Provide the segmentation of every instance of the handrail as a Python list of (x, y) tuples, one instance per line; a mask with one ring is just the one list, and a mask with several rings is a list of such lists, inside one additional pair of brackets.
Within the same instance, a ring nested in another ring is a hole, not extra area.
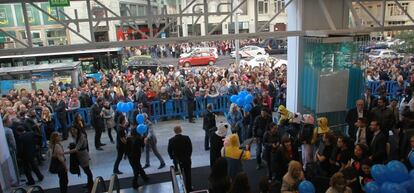
[(172, 182), (173, 189), (173, 193), (179, 193), (178, 183), (176, 178), (176, 174), (174, 166), (171, 166), (170, 169), (171, 178)]
[(108, 191), (108, 193), (112, 193), (113, 192), (113, 188), (116, 187), (116, 192), (119, 193), (120, 193), (120, 185), (118, 176), (115, 174), (114, 173), (111, 177), (109, 184)]
[(29, 188), (27, 192), (28, 193), (36, 192), (39, 193), (44, 193), (44, 190), (39, 186), (33, 186)]
[(100, 184), (103, 184), (101, 185), (102, 191), (102, 192), (106, 192), (106, 189), (105, 182), (102, 176), (98, 176), (95, 180), (91, 193), (98, 193), (96, 192), (98, 188), (99, 183)]
[(16, 189), (15, 189), (11, 192), (14, 193), (27, 193), (27, 191), (23, 188), (18, 188)]

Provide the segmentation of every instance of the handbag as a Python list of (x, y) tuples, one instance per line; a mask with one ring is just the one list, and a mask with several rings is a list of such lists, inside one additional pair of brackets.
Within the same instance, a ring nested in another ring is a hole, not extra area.
[(50, 164), (49, 168), (49, 172), (53, 174), (57, 174), (58, 173), (64, 169), (62, 164), (58, 158), (53, 156), (55, 147), (54, 146), (52, 153), (51, 161)]

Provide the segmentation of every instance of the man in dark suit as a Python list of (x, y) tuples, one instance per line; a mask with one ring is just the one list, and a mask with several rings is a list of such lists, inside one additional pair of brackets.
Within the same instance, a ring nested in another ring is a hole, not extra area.
[(203, 129), (205, 132), (205, 141), (204, 146), (206, 151), (210, 149), (209, 144), (210, 143), (209, 141), (210, 133), (217, 129), (216, 126), (215, 114), (212, 112), (213, 108), (213, 106), (212, 104), (208, 104), (207, 106), (207, 110), (203, 118)]
[(103, 100), (105, 100), (101, 97), (99, 97), (96, 102), (91, 108), (91, 125), (94, 127), (95, 131), (95, 148), (100, 151), (103, 150), (101, 146), (107, 145), (102, 143), (101, 142), (101, 136), (103, 131), (104, 125), (104, 120), (101, 115), (101, 113), (103, 105)]
[(274, 80), (269, 81), (268, 87), (269, 91), (269, 96), (272, 97), (273, 101), (272, 99), (272, 112), (275, 106), (276, 101), (277, 103), (278, 89), (278, 88), (275, 83), (276, 82), (276, 78), (272, 79)]
[(379, 98), (377, 101), (377, 107), (373, 108), (371, 111), (371, 118), (379, 123), (380, 127), (380, 129), (387, 138), (388, 140), (389, 133), (391, 130), (395, 128), (396, 124), (395, 119), (395, 117), (391, 110), (385, 106), (386, 100), (385, 98)]
[(194, 92), (192, 86), (193, 88), (193, 83), (189, 81), (186, 84), (185, 88), (184, 86), (184, 93), (183, 93), (187, 101), (188, 116), (190, 124), (191, 123), (195, 123), (194, 118), (193, 112), (194, 110), (194, 101), (195, 97)]
[(369, 120), (368, 115), (369, 117), (369, 111), (365, 109), (364, 108), (364, 101), (360, 99), (356, 101), (356, 107), (348, 111), (345, 119), (348, 125), (349, 131), (348, 129), (348, 134), (351, 138), (355, 140), (356, 138), (355, 134), (356, 136), (357, 129), (355, 125), (359, 118), (363, 118), (367, 120)]
[(372, 94), (372, 90), (369, 88), (367, 88), (363, 96), (363, 98), (365, 105), (364, 105), (366, 109), (368, 109), (370, 112), (371, 110), (375, 105), (376, 101), (375, 102), (375, 98)]
[(66, 116), (67, 108), (66, 103), (64, 97), (60, 94), (58, 94), (57, 99), (56, 108), (55, 106), (55, 111), (57, 114), (59, 122), (61, 126), (60, 130), (62, 134), (62, 138), (63, 140), (67, 140), (68, 136), (67, 119), (67, 114)]
[(170, 157), (173, 161), (175, 166), (179, 165), (184, 174), (185, 186), (188, 193), (192, 190), (191, 179), (191, 163), (192, 147), (192, 143), (189, 137), (181, 134), (182, 130), (181, 126), (175, 126), (174, 128), (175, 136), (169, 139), (168, 148), (168, 153)]
[(370, 122), (370, 128), (373, 134), (372, 140), (369, 147), (371, 152), (371, 154), (369, 157), (373, 164), (381, 164), (385, 163), (387, 159), (386, 146), (387, 140), (383, 132), (381, 132), (379, 122), (375, 120)]
[(35, 173), (39, 181), (42, 181), (44, 177), (40, 171), (35, 161), (36, 153), (36, 141), (38, 140), (38, 136), (32, 132), (31, 131), (27, 132), (23, 125), (21, 125), (16, 128), (18, 136), (17, 145), (17, 150), (18, 156), (22, 161), (23, 166), (25, 175), (26, 175), (27, 181), (26, 185), (34, 185), (34, 182), (35, 184), (32, 174), (33, 171)]

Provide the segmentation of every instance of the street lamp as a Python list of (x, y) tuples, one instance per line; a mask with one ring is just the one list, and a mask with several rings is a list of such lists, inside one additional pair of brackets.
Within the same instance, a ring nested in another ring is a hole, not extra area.
[[(239, 34), (239, 15), (244, 12), (238, 8), (234, 13), (235, 20), (234, 24), (235, 26), (235, 33), (236, 35)], [(236, 62), (236, 68), (238, 69), (240, 58), (239, 49), (240, 51), (240, 41), (237, 37), (235, 40), (235, 50), (236, 58), (235, 56)], [(236, 7), (240, 4), (239, 1), (240, 0), (233, 0), (233, 6), (231, 7)]]

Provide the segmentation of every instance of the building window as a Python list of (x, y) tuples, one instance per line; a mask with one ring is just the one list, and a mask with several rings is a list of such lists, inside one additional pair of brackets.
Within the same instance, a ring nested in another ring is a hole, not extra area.
[(259, 1), (258, 2), (258, 13), (261, 14), (267, 14), (268, 12), (268, 7), (269, 5), (268, 0), (261, 0)]
[(390, 21), (389, 20), (388, 25), (405, 25), (406, 22), (404, 21)]
[[(401, 10), (397, 4), (393, 3), (391, 3), (387, 4), (387, 5), (390, 17), (391, 16), (401, 16), (406, 14)], [(404, 10), (408, 12), (408, 9), (409, 3), (400, 3), (401, 5), (404, 9)]]
[(137, 13), (138, 9), (137, 5), (133, 4), (131, 4), (130, 7), (130, 12), (131, 16), (137, 16), (138, 14)]
[(146, 6), (142, 5), (138, 5), (138, 15), (141, 16), (145, 16), (146, 14)]
[(120, 15), (123, 16), (128, 16), (128, 9), (127, 4), (125, 4), (121, 3), (120, 6)]
[(65, 29), (48, 29), (50, 30), (46, 30), (46, 38), (48, 46), (61, 45), (65, 45), (67, 44), (67, 40), (66, 31)]
[(285, 12), (284, 5), (285, 7), (285, 0), (275, 0), (275, 13), (277, 13), (281, 10), (283, 9), (282, 13), (283, 12)]

